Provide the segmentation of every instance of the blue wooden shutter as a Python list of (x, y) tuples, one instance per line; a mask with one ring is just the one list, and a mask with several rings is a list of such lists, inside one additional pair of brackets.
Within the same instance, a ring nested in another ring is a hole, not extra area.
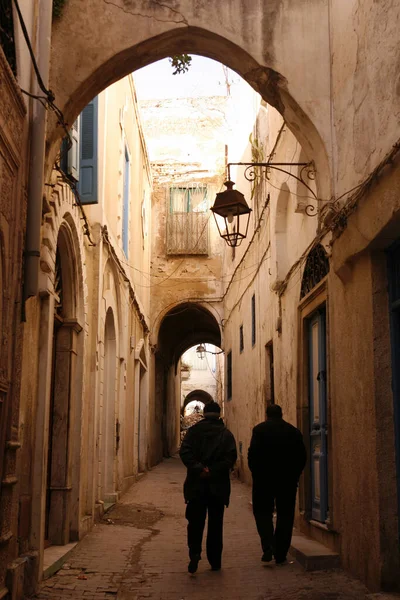
[(80, 174), (78, 188), (82, 204), (93, 204), (98, 202), (98, 97), (95, 97), (85, 108), (81, 113), (80, 132)]

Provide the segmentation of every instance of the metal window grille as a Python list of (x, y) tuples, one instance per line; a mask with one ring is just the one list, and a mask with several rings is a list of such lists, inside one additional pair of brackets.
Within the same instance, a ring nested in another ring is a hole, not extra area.
[(195, 185), (189, 187), (175, 187), (170, 189), (170, 202), (167, 223), (167, 254), (183, 254), (208, 255), (208, 217), (207, 186)]
[(253, 294), (251, 301), (251, 305), (252, 323), (252, 346), (254, 346), (256, 342), (256, 324), (255, 305), (255, 295)]
[(17, 75), (15, 44), (13, 20), (12, 0), (0, 0), (0, 43), (6, 58), (14, 74)]
[(300, 299), (307, 295), (329, 272), (329, 260), (323, 248), (319, 243), (308, 255), (303, 275), (301, 289)]
[(232, 397), (232, 351), (229, 351), (227, 355), (227, 400), (231, 399)]

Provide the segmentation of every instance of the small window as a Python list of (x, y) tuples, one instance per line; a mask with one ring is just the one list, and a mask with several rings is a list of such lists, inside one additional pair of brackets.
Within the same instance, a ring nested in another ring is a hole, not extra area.
[(227, 400), (230, 400), (232, 397), (232, 351), (229, 351), (227, 355)]
[(243, 325), (241, 325), (240, 328), (240, 353), (242, 353), (244, 349), (244, 338), (243, 329)]
[(256, 328), (255, 301), (255, 294), (253, 294), (251, 301), (252, 324), (252, 345), (254, 348), (256, 341)]
[(123, 197), (122, 230), (122, 243), (124, 252), (126, 257), (128, 257), (129, 251), (129, 207), (130, 185), (130, 164), (129, 155), (127, 147), (125, 147), (124, 173), (123, 182)]

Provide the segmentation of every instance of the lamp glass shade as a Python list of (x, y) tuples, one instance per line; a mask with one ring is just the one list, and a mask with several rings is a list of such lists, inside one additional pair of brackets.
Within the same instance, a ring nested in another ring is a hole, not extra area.
[(204, 357), (206, 352), (205, 346), (203, 344), (199, 344), (201, 345), (197, 346), (196, 351), (197, 356), (198, 356), (201, 360), (205, 358)]
[[(215, 219), (220, 236), (224, 239), (228, 245), (234, 247), (238, 246), (247, 235), (250, 215), (252, 209), (248, 205), (243, 194), (237, 190), (232, 190), (234, 183), (231, 181), (224, 182), (228, 189), (216, 195), (216, 199), (214, 205), (211, 209)], [(223, 226), (219, 222), (217, 215), (223, 219)]]

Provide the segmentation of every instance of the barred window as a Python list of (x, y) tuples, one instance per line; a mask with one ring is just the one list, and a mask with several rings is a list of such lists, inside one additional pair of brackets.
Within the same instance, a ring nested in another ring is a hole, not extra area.
[(329, 272), (329, 260), (323, 247), (318, 243), (310, 252), (307, 258), (302, 280), (300, 298), (301, 299), (309, 293)]

